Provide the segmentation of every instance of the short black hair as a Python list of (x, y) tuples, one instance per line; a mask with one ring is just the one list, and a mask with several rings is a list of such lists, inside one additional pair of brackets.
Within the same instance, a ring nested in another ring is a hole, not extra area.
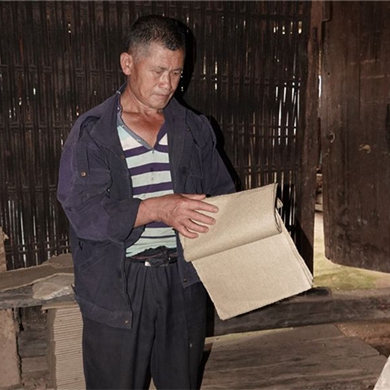
[(152, 43), (158, 43), (168, 49), (173, 51), (178, 50), (183, 50), (184, 54), (186, 51), (186, 28), (184, 24), (177, 20), (171, 18), (158, 15), (146, 15), (138, 18), (131, 26), (128, 32), (125, 43), (127, 51), (131, 54), (136, 54), (137, 51), (145, 49)]

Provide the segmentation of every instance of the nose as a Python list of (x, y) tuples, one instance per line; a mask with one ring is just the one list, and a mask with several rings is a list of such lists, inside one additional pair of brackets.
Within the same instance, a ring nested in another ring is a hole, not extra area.
[(171, 74), (168, 72), (164, 72), (161, 77), (160, 79), (160, 83), (161, 87), (170, 91), (172, 90), (172, 81)]

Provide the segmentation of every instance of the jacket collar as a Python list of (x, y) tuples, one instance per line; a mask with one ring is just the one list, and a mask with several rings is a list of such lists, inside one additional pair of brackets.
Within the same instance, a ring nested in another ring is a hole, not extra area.
[[(193, 123), (187, 115), (187, 109), (183, 106), (173, 97), (164, 109), (164, 115), (168, 130), (168, 141), (170, 153), (170, 159), (172, 180), (175, 193), (183, 192), (186, 179), (186, 171), (191, 156), (190, 152), (194, 146), (194, 141), (190, 127)], [(96, 123), (90, 131), (90, 134), (96, 143), (109, 149), (120, 158), (124, 155), (119, 138), (116, 125), (120, 94), (124, 90), (125, 85), (119, 89), (117, 93), (109, 98), (99, 105), (82, 115), (79, 119), (81, 125), (87, 118), (96, 117)], [(79, 125), (74, 134), (79, 134), (80, 126)], [(127, 166), (125, 160), (122, 159), (125, 168)]]
[[(99, 105), (89, 111), (86, 116), (89, 117), (93, 116), (99, 118), (96, 124), (91, 131), (91, 136), (100, 144), (111, 149), (116, 149), (120, 146), (120, 142), (116, 127), (117, 115), (119, 108), (119, 99), (127, 84), (123, 84), (118, 90), (117, 93), (109, 98)], [(175, 129), (172, 131), (177, 131), (185, 125), (186, 119), (186, 109), (173, 97), (163, 111), (164, 113), (165, 121), (170, 129)]]

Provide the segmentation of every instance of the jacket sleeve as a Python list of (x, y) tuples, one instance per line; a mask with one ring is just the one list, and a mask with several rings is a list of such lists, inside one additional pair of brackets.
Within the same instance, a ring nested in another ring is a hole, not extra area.
[(202, 156), (203, 186), (207, 195), (215, 196), (232, 193), (236, 191), (232, 177), (228, 171), (216, 147), (216, 139), (214, 131), (209, 121), (205, 116), (201, 115), (200, 117), (202, 121), (202, 132), (205, 144), (202, 149)]
[[(60, 163), (59, 182), (57, 196), (77, 236), (81, 239), (96, 241), (105, 241), (109, 240), (119, 244), (126, 242), (133, 242), (137, 240), (145, 227), (133, 228), (137, 216), (140, 200), (135, 198), (124, 197), (120, 199), (111, 196), (111, 190), (113, 178), (105, 151), (101, 148), (84, 132), (81, 138), (65, 144)], [(123, 176), (123, 181), (129, 178)]]

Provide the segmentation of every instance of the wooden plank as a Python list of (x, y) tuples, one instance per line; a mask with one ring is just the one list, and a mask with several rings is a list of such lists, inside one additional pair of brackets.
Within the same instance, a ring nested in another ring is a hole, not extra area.
[(13, 308), (21, 308), (26, 307), (41, 306), (49, 302), (51, 303), (56, 302), (72, 302), (76, 300), (73, 295), (64, 296), (56, 298), (50, 299), (52, 300), (37, 299), (33, 297), (33, 290), (32, 286), (26, 286), (17, 289), (5, 291), (0, 293), (0, 309)]
[(385, 289), (373, 289), (371, 290), (361, 290), (344, 293), (327, 294), (323, 291), (313, 290), (311, 292), (285, 300), (273, 305), (251, 312), (247, 314), (224, 321), (222, 321), (215, 315), (213, 325), (209, 325), (209, 335), (218, 335), (259, 330), (332, 323), (352, 321), (358, 321), (362, 319), (372, 320), (377, 319), (385, 319), (390, 318), (390, 293)]
[[(386, 289), (372, 289), (330, 294), (323, 290), (312, 290), (308, 293), (287, 299), (280, 302), (232, 319), (221, 321), (211, 307), (209, 311), (208, 322), (208, 336), (241, 332), (289, 327), (352, 321), (382, 319), (390, 319), (390, 292)], [(33, 299), (31, 286), (0, 293), (0, 309), (48, 305), (59, 303), (75, 303), (74, 295), (63, 296), (49, 300)]]
[(265, 332), (255, 332), (209, 339), (207, 345), (210, 354), (206, 366), (201, 388), (206, 390), (217, 389), (256, 389), (273, 390), (277, 389), (300, 390), (307, 389), (326, 390), (361, 390), (373, 387), (387, 358), (381, 355), (374, 349), (357, 338), (350, 338), (345, 336), (333, 325), (319, 325), (279, 331)]

